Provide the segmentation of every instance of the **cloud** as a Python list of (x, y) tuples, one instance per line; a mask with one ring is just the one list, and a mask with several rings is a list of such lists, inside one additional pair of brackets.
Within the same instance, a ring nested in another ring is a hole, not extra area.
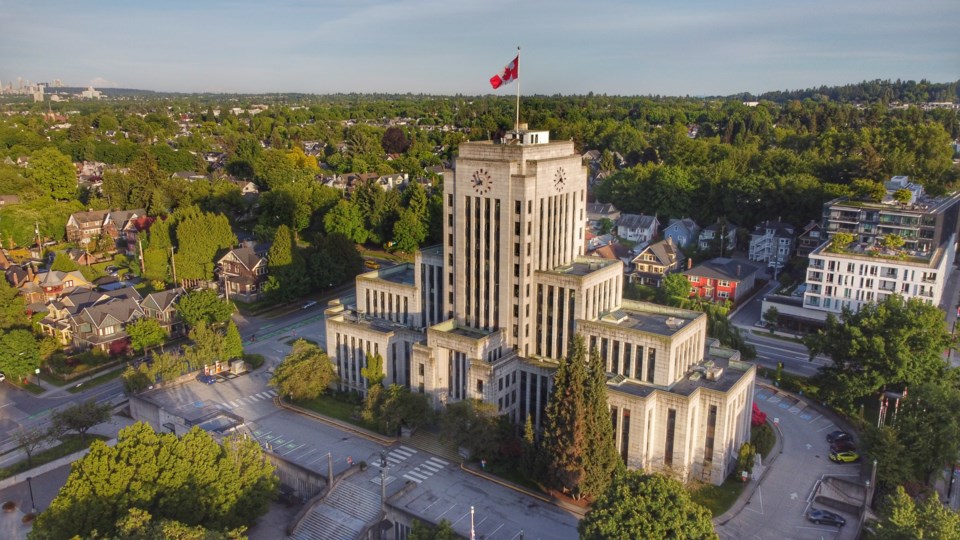
[(98, 87), (116, 87), (119, 85), (115, 82), (99, 76), (94, 78), (89, 81), (89, 86)]

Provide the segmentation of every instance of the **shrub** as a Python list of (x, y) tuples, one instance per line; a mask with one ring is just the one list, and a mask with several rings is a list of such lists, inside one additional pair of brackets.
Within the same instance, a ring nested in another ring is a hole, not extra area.
[(768, 424), (765, 423), (751, 428), (751, 443), (754, 447), (765, 459), (773, 448), (776, 439), (773, 430)]
[(265, 357), (260, 354), (244, 354), (243, 359), (248, 365), (251, 370), (255, 370), (261, 367), (265, 362)]

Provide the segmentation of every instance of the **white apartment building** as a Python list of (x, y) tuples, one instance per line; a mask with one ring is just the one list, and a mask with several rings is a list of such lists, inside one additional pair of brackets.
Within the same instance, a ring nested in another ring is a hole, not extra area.
[(908, 298), (918, 298), (929, 304), (939, 305), (949, 271), (953, 266), (956, 250), (955, 235), (928, 257), (907, 256), (902, 258), (873, 256), (863, 248), (853, 247), (849, 252), (835, 253), (828, 251), (829, 243), (823, 244), (810, 254), (806, 281), (807, 285), (804, 295), (804, 307), (812, 309), (838, 313), (847, 308), (855, 312), (867, 303), (880, 302), (893, 293)]
[(536, 428), (541, 427), (558, 359), (567, 355), (572, 335), (580, 332), (607, 365), (609, 397), (617, 447), (628, 467), (669, 471), (683, 479), (698, 478), (718, 485), (732, 470), (740, 443), (748, 440), (755, 367), (739, 361), (739, 352), (721, 348), (706, 336), (707, 317), (702, 313), (622, 300), (623, 262), (584, 256), (587, 172), (571, 141), (551, 141), (548, 132), (520, 128), (498, 142), (470, 142), (461, 144), (454, 172), (444, 173), (444, 245), (422, 250), (413, 263), (358, 276), (356, 297), (328, 307), (326, 328), (328, 353), (340, 377), (339, 389), (365, 393), (367, 382), (361, 373), (369, 353), (382, 355), (387, 384), (400, 384), (429, 395), (437, 408), (466, 399), (479, 399), (496, 406), (499, 413), (521, 424), (530, 416)]

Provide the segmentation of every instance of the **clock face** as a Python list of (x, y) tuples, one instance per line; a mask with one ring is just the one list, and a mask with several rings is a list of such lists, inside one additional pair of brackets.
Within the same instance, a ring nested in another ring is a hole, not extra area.
[(477, 193), (482, 195), (488, 192), (492, 186), (492, 179), (489, 173), (484, 169), (479, 169), (471, 176), (471, 182), (472, 186)]
[(556, 172), (554, 177), (554, 181), (555, 187), (557, 191), (561, 191), (565, 187), (566, 177), (565, 170), (561, 167), (559, 167)]

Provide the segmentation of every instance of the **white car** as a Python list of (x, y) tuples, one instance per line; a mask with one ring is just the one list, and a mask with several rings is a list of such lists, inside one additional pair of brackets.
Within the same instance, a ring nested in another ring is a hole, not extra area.
[(5, 380), (5, 376), (1, 371), (0, 373), (0, 382), (4, 382)]
[(307, 309), (317, 304), (317, 301), (313, 300), (307, 302), (303, 305), (302, 309)]

